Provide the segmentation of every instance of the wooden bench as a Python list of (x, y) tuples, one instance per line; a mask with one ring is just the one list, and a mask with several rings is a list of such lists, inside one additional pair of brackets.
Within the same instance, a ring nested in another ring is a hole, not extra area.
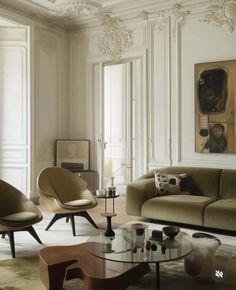
[(124, 290), (131, 284), (135, 282), (145, 274), (149, 272), (150, 268), (147, 263), (137, 264), (124, 263), (108, 261), (94, 256), (89, 253), (86, 248), (86, 243), (69, 246), (57, 246), (45, 247), (39, 251), (40, 278), (48, 290), (60, 290), (63, 286), (64, 280), (68, 280), (78, 278), (83, 281), (85, 290)]

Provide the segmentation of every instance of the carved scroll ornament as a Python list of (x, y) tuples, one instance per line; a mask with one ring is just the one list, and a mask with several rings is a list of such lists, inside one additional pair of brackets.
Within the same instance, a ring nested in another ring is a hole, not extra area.
[(214, 0), (216, 1), (212, 1), (212, 4), (209, 9), (209, 14), (205, 17), (206, 18), (202, 21), (216, 26), (221, 26), (225, 25), (231, 33), (233, 32), (236, 24), (236, 1), (232, 0)]
[(117, 17), (113, 18), (107, 14), (106, 14), (99, 15), (103, 22), (104, 32), (104, 36), (98, 40), (98, 47), (101, 52), (106, 55), (111, 56), (114, 63), (118, 63), (122, 57), (122, 53), (132, 46), (133, 44), (133, 36), (132, 31), (129, 30), (124, 27), (120, 26), (119, 22), (121, 21)]

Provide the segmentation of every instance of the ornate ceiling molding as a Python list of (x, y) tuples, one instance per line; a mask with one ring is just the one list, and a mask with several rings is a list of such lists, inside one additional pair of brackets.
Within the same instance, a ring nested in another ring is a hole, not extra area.
[(154, 24), (159, 30), (163, 30), (166, 25), (169, 21), (170, 16), (174, 17), (173, 36), (175, 41), (177, 29), (177, 25), (183, 26), (186, 22), (186, 17), (191, 12), (187, 10), (183, 10), (183, 6), (177, 3), (178, 4), (176, 4), (170, 8), (162, 10), (155, 12), (142, 11), (138, 16), (145, 20), (149, 20), (150, 16), (152, 17), (150, 18), (154, 18)]
[(173, 6), (172, 10), (173, 16), (174, 14), (175, 21), (173, 31), (174, 36), (176, 35), (177, 27), (178, 23), (181, 27), (184, 26), (186, 22), (186, 18), (190, 13), (190, 11), (189, 10), (183, 11), (183, 9), (182, 5), (178, 4), (177, 4)]
[(131, 30), (126, 29), (126, 27), (121, 25), (121, 20), (117, 17), (112, 17), (111, 13), (108, 9), (104, 9), (97, 1), (91, 0), (56, 0), (56, 8), (53, 12), (53, 14), (58, 16), (72, 18), (77, 18), (83, 14), (93, 16), (101, 20), (103, 28), (103, 37), (98, 40), (98, 48), (100, 52), (107, 56), (111, 56), (113, 62), (118, 63), (122, 57), (122, 53), (133, 45), (133, 34)]
[(121, 20), (120, 19), (116, 17), (112, 17), (108, 14), (103, 14), (103, 13), (99, 16), (102, 21), (102, 24), (104, 28), (104, 36), (98, 40), (98, 47), (99, 51), (103, 53), (105, 55), (111, 56), (113, 63), (119, 63), (121, 59), (122, 55), (123, 51), (124, 52), (133, 45), (133, 32), (125, 27), (120, 25)]
[(138, 16), (144, 20), (148, 21), (150, 18), (154, 17), (154, 26), (156, 26), (160, 31), (164, 29), (165, 26), (168, 22), (169, 16), (170, 14), (168, 9), (164, 9), (166, 10), (162, 10), (155, 12), (142, 11)]
[(206, 18), (202, 21), (219, 27), (225, 25), (231, 33), (233, 32), (236, 24), (236, 1), (234, 0), (215, 0), (210, 2), (212, 3), (212, 4), (209, 9), (210, 13), (204, 17)]
[(55, 8), (50, 12), (56, 16), (60, 16), (72, 18), (78, 18), (78, 17), (83, 15), (88, 16), (93, 16), (102, 13), (107, 12), (97, 1), (89, 0), (56, 0), (55, 4)]

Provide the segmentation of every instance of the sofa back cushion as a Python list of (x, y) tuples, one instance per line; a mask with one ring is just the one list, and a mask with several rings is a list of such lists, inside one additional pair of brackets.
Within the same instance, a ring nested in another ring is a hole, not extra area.
[(221, 176), (220, 189), (220, 198), (223, 199), (236, 199), (236, 170), (230, 169), (223, 169), (222, 172)]
[[(206, 196), (211, 198), (215, 200), (219, 198), (219, 190), (220, 178), (222, 169), (193, 167), (177, 167), (171, 166), (173, 167), (168, 167), (157, 169), (156, 171), (165, 173), (170, 174), (181, 174), (186, 173), (187, 177), (184, 186), (184, 190), (189, 192), (192, 195)], [(236, 179), (235, 182), (236, 185)]]

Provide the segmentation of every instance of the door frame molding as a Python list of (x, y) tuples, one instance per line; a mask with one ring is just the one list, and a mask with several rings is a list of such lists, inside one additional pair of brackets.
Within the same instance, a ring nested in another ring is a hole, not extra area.
[[(87, 85), (86, 87), (88, 99), (87, 116), (90, 116), (90, 120), (88, 127), (88, 137), (91, 141), (91, 167), (99, 172), (99, 186), (100, 188), (103, 178), (103, 174), (100, 173), (102, 167), (101, 163), (98, 158), (99, 146), (104, 146), (103, 136), (101, 136), (100, 128), (97, 126), (103, 118), (100, 114), (102, 105), (101, 100), (103, 93), (103, 83), (104, 79), (103, 66), (112, 64), (109, 60), (98, 57), (100, 58), (95, 58), (88, 58), (87, 67)], [(141, 132), (140, 143), (141, 141), (141, 150), (142, 160), (140, 163), (140, 168), (137, 175), (145, 173), (148, 169), (147, 148), (148, 116), (147, 111), (148, 103), (147, 80), (147, 49), (142, 50), (137, 50), (134, 52), (125, 53), (120, 63), (132, 62), (139, 59), (141, 64), (140, 73), (141, 82), (140, 87), (140, 108), (142, 120), (141, 121), (142, 128), (140, 128)], [(97, 80), (93, 72), (95, 72), (99, 73), (98, 74)]]

